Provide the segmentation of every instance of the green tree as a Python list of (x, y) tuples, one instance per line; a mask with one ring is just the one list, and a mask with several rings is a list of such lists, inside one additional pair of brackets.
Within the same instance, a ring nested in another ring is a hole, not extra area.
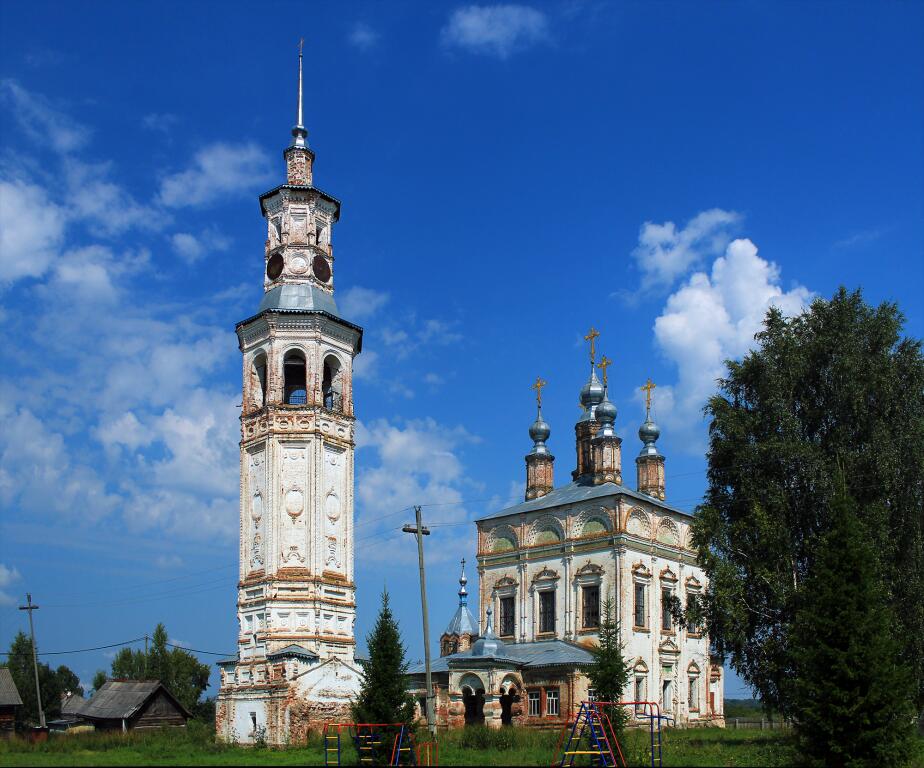
[(795, 670), (792, 707), (802, 758), (806, 763), (834, 768), (870, 766), (901, 765), (907, 761), (913, 733), (912, 681), (900, 659), (901, 648), (894, 635), (894, 614), (884, 598), (878, 557), (857, 514), (856, 506), (843, 487), (834, 499), (830, 509), (830, 528), (820, 541), (811, 574), (801, 583), (791, 643)]
[[(36, 699), (34, 664), (31, 639), (22, 632), (18, 632), (12, 641), (7, 659), (4, 666), (8, 667), (24, 705), (18, 708), (16, 714), (16, 722), (19, 726), (38, 723), (38, 711)], [(40, 661), (38, 665), (39, 684), (41, 692), (42, 707), (47, 721), (60, 716), (61, 706), (61, 694), (68, 691), (84, 694), (77, 675), (65, 665), (59, 666), (57, 670), (52, 670), (50, 666)]]
[(409, 723), (413, 717), (414, 699), (407, 689), (407, 672), (408, 666), (398, 624), (391, 611), (387, 590), (382, 593), (381, 609), (372, 632), (367, 637), (367, 643), (369, 658), (362, 671), (362, 681), (359, 695), (353, 706), (353, 714), (355, 722), (380, 723)]
[(924, 555), (924, 365), (920, 341), (901, 338), (903, 317), (893, 303), (870, 308), (859, 293), (841, 290), (829, 301), (817, 299), (803, 315), (787, 319), (775, 308), (768, 312), (755, 349), (740, 362), (728, 361), (728, 374), (705, 409), (711, 418), (707, 493), (694, 521), (695, 540), (709, 583), (704, 609), (716, 652), (731, 655), (731, 664), (758, 693), (765, 705), (790, 715), (794, 666), (790, 644), (793, 618), (800, 585), (811, 571), (818, 539), (830, 527), (829, 510), (840, 459), (850, 495), (863, 501), (863, 527), (879, 555), (884, 574), (885, 598), (897, 616), (907, 670), (914, 681), (917, 707), (924, 707)]
[[(624, 645), (621, 639), (619, 621), (615, 618), (612, 600), (607, 597), (603, 606), (603, 619), (598, 630), (599, 644), (590, 649), (594, 661), (586, 671), (598, 701), (615, 702), (622, 700), (630, 680), (631, 670), (623, 655)], [(623, 707), (606, 708), (608, 715), (618, 738), (622, 738), (622, 733), (630, 715)]]
[(95, 693), (97, 691), (107, 682), (108, 678), (104, 670), (98, 670), (94, 675), (92, 682), (92, 688)]
[(177, 648), (169, 649), (168, 644), (168, 634), (163, 624), (159, 623), (153, 633), (151, 645), (147, 652), (125, 648), (121, 649), (112, 662), (112, 679), (155, 680), (161, 681), (187, 710), (193, 711), (202, 693), (208, 686), (210, 667), (199, 662), (197, 658), (187, 651)]

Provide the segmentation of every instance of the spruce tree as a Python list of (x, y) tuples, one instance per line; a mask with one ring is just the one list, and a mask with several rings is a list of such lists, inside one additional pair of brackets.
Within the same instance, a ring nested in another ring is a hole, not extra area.
[(792, 635), (792, 649), (795, 671), (792, 709), (801, 753), (806, 763), (829, 767), (902, 765), (907, 759), (914, 716), (913, 696), (914, 676), (908, 665), (902, 663), (901, 646), (895, 634), (897, 626), (880, 577), (881, 565), (841, 478), (841, 487), (830, 506), (830, 528), (820, 541), (812, 571), (801, 587)]
[(362, 683), (358, 698), (353, 705), (353, 721), (363, 723), (383, 723), (408, 724), (413, 719), (414, 699), (407, 689), (407, 664), (398, 624), (391, 611), (388, 594), (386, 589), (382, 594), (381, 609), (374, 628), (367, 638), (367, 643), (369, 658), (362, 671)]
[[(618, 620), (614, 616), (612, 601), (608, 597), (603, 606), (603, 618), (598, 631), (598, 645), (590, 649), (594, 662), (586, 671), (598, 701), (620, 702), (629, 683), (631, 672), (630, 667), (625, 661)], [(630, 715), (623, 707), (606, 708), (608, 716), (619, 739)]]

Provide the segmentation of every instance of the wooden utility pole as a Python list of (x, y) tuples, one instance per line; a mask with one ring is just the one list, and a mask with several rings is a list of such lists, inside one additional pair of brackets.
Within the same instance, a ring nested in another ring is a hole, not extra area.
[(33, 655), (34, 672), (39, 720), (40, 727), (44, 729), (46, 725), (45, 717), (42, 705), (37, 662), (37, 654), (32, 611), (39, 609), (39, 606), (32, 603), (31, 597), (31, 593), (27, 593), (27, 605), (18, 607), (22, 610), (28, 611)]
[(429, 530), (422, 525), (421, 506), (415, 506), (416, 526), (406, 525), (402, 527), (403, 532), (415, 534), (417, 539), (423, 624), (425, 660), (425, 667), (427, 694), (426, 716), (429, 730), (432, 736), (436, 738), (435, 706), (431, 674), (430, 646), (428, 616), (423, 545), (423, 536), (431, 534)]

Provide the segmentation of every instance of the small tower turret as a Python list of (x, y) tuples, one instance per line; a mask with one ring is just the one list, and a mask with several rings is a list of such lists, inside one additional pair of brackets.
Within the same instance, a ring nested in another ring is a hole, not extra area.
[(464, 570), (465, 560), (464, 557), (461, 561), (461, 573), (459, 581), (460, 587), (458, 594), (459, 598), (459, 605), (452, 619), (440, 639), (440, 655), (445, 656), (464, 651), (469, 649), (478, 636), (478, 631), (473, 617), (467, 607), (467, 580)]
[(597, 433), (591, 442), (592, 446), (593, 466), (593, 481), (595, 485), (607, 482), (622, 484), (621, 467), (621, 439), (615, 434), (614, 424), (617, 413), (616, 407), (608, 398), (608, 379), (607, 368), (612, 362), (604, 354), (599, 365), (603, 373), (603, 399), (596, 408), (596, 419), (599, 425)]
[(665, 500), (665, 458), (658, 450), (656, 442), (660, 435), (660, 431), (657, 425), (651, 420), (651, 392), (656, 386), (649, 377), (647, 384), (641, 388), (646, 391), (646, 420), (640, 428), (638, 434), (643, 443), (643, 447), (639, 455), (636, 459), (637, 469), (637, 490), (660, 500)]
[(580, 405), (584, 412), (575, 426), (577, 463), (572, 475), (575, 480), (592, 476), (593, 468), (592, 440), (596, 435), (599, 425), (596, 419), (596, 408), (602, 401), (604, 397), (604, 387), (596, 376), (595, 349), (595, 341), (599, 336), (599, 332), (592, 327), (585, 338), (590, 344), (591, 377), (581, 390), (580, 397)]
[(541, 390), (547, 383), (538, 376), (531, 388), (535, 389), (537, 393), (537, 418), (530, 427), (529, 434), (534, 444), (532, 449), (525, 458), (527, 474), (525, 497), (526, 501), (544, 496), (554, 488), (554, 457), (550, 452), (546, 444), (550, 434), (550, 426), (542, 419), (541, 404)]

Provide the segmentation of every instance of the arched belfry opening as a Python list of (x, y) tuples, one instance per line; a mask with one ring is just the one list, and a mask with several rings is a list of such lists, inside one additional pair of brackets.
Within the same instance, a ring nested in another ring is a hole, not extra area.
[(266, 406), (267, 394), (267, 358), (265, 353), (260, 352), (253, 358), (252, 383), (252, 401), (256, 407), (260, 408)]
[(342, 365), (339, 359), (333, 355), (328, 355), (324, 360), (322, 384), (323, 406), (330, 410), (343, 411)]
[(291, 350), (285, 354), (283, 369), (284, 379), (284, 403), (291, 405), (303, 405), (307, 403), (306, 373), (306, 362), (304, 354), (298, 350)]

